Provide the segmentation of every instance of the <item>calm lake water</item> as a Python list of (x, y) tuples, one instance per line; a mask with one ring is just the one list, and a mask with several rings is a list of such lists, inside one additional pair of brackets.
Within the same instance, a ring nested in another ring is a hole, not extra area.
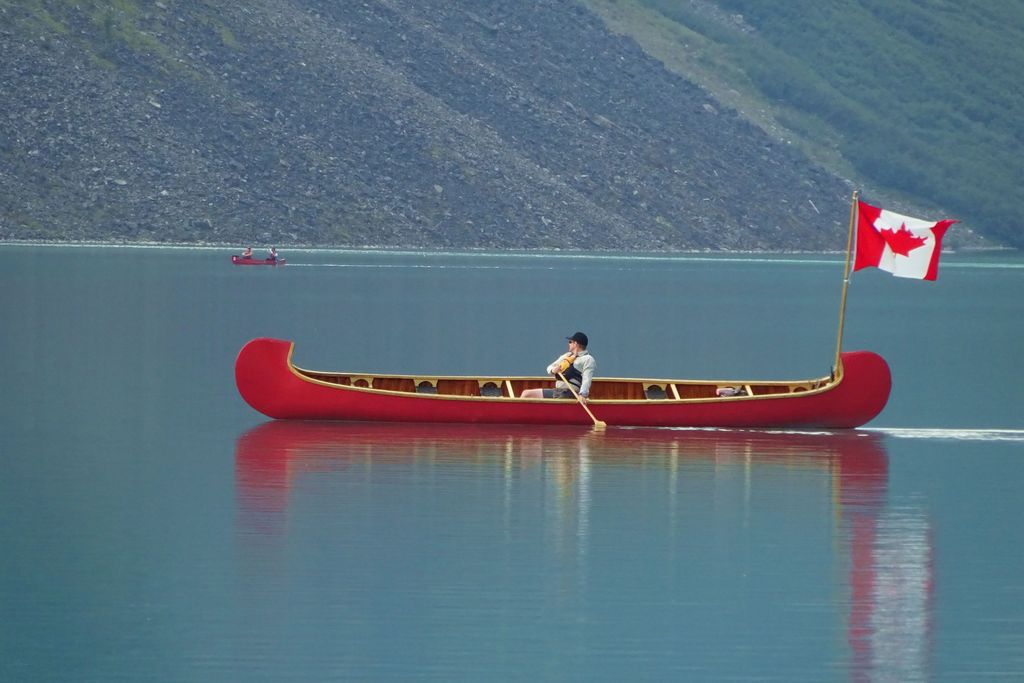
[(843, 266), (839, 256), (723, 257), (287, 251), (285, 268), (232, 268), (228, 250), (0, 246), (0, 384), (0, 681), (636, 680), (941, 681), (1024, 680), (1024, 398), (1024, 258), (1014, 255), (946, 255), (936, 283), (901, 280), (875, 270), (852, 275), (844, 348), (870, 348), (889, 360), (895, 386), (887, 409), (864, 429), (842, 433), (497, 427), (268, 422), (242, 402), (234, 389), (233, 358), (247, 340), (261, 335), (293, 339), (297, 364), (313, 369), (444, 374), (540, 374), (576, 329), (588, 332), (601, 375), (791, 379), (827, 375), (833, 356)]

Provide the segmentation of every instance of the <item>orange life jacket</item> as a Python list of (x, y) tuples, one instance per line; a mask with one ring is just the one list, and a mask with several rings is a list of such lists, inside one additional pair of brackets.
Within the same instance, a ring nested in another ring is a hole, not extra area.
[(582, 383), (582, 374), (579, 370), (575, 368), (574, 363), (578, 356), (575, 354), (570, 354), (559, 361), (557, 372), (563, 376), (565, 380), (579, 388)]

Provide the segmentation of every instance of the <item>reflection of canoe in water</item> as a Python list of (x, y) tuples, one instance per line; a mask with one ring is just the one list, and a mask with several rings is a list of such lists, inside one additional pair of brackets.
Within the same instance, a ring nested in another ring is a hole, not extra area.
[(671, 455), (697, 459), (752, 459), (776, 463), (802, 461), (826, 468), (842, 460), (844, 472), (885, 474), (887, 458), (881, 436), (870, 432), (779, 432), (775, 431), (631, 428), (596, 433), (586, 427), (472, 424), (458, 425), (375, 422), (269, 421), (242, 433), (236, 443), (236, 459), (241, 460), (346, 458), (364, 456), (406, 459), (425, 453), (433, 457), (442, 452), (449, 459), (474, 459), (537, 451), (545, 456), (577, 454), (584, 445), (590, 458), (615, 462), (642, 459), (652, 455)]
[(584, 451), (592, 463), (620, 464), (661, 462), (670, 458), (697, 461), (742, 461), (777, 466), (796, 466), (832, 470), (861, 493), (884, 486), (888, 459), (881, 436), (868, 432), (797, 433), (751, 430), (708, 430), (633, 428), (598, 432), (579, 426), (482, 425), (455, 425), (373, 422), (271, 421), (250, 429), (236, 439), (236, 464), (239, 474), (248, 473), (248, 480), (265, 474), (276, 480), (280, 474), (297, 469), (304, 472), (335, 468), (360, 459), (404, 461), (425, 457), (433, 461), (464, 461), (497, 462), (509, 457), (577, 458)]
[(581, 443), (587, 443), (592, 456), (620, 454), (624, 458), (641, 457), (651, 452), (666, 452), (695, 457), (755, 457), (760, 459), (817, 458), (823, 461), (840, 457), (859, 461), (885, 459), (884, 445), (879, 434), (864, 431), (808, 432), (769, 431), (753, 429), (685, 429), (629, 428), (596, 433), (586, 427), (571, 425), (533, 426), (529, 425), (464, 424), (458, 425), (379, 422), (267, 421), (239, 435), (235, 446), (238, 457), (292, 457), (306, 455), (341, 455), (371, 447), (376, 454), (414, 455), (409, 448), (441, 449), (455, 457), (505, 453), (510, 445), (517, 451), (525, 444), (542, 444), (544, 454), (577, 453)]
[[(393, 375), (311, 371), (292, 365), (293, 342), (262, 338), (249, 341), (238, 354), (235, 371), (238, 391), (253, 408), (270, 417), (282, 419), (456, 423), (589, 425), (590, 418), (573, 399), (517, 399), (524, 389), (554, 386), (551, 377), (469, 377)], [(874, 418), (887, 404), (891, 383), (889, 368), (883, 358), (868, 351), (844, 352), (837, 373), (814, 379), (782, 382), (596, 378), (592, 383), (589, 405), (596, 418), (612, 426), (801, 428), (806, 427), (837, 429), (858, 427)]]
[[(846, 630), (851, 680), (874, 680), (874, 671), (924, 671), (930, 630), (931, 537), (926, 524), (917, 527), (912, 509), (887, 510), (888, 458), (883, 437), (872, 432), (794, 433), (748, 430), (614, 429), (596, 432), (585, 426), (463, 425), (296, 421), (268, 421), (241, 434), (235, 443), (236, 523), (249, 566), (269, 566), (273, 580), (291, 580), (280, 568), (292, 559), (304, 561), (310, 528), (328, 523), (334, 541), (350, 549), (349, 540), (372, 539), (375, 549), (404, 544), (392, 531), (432, 527), (434, 517), (410, 528), (409, 515), (439, 515), (438, 536), (447, 539), (456, 520), (469, 520), (467, 528), (504, 530), (509, 555), (557, 540), (569, 549), (594, 548), (617, 557), (623, 548), (609, 544), (620, 518), (660, 522), (664, 526), (638, 527), (658, 548), (645, 557), (660, 557), (665, 548), (675, 548), (671, 570), (680, 582), (694, 579), (692, 555), (722, 535), (736, 534), (759, 560), (771, 558), (771, 570), (757, 577), (761, 594), (787, 595), (794, 580), (834, 583), (837, 614), (847, 599)], [(781, 557), (785, 541), (806, 534), (796, 545), (823, 543), (835, 552), (833, 565)], [(443, 543), (450, 555), (454, 559), (463, 546)], [(737, 557), (729, 563), (758, 565), (748, 557)], [(572, 557), (588, 563), (589, 552), (580, 551)], [(503, 552), (487, 558), (501, 564)], [(386, 552), (387, 563), (399, 555)]]
[(247, 265), (251, 266), (258, 265), (274, 266), (281, 265), (285, 265), (286, 259), (282, 258), (274, 260), (268, 258), (266, 259), (261, 259), (247, 258), (237, 255), (232, 255), (232, 263), (235, 265)]
[(861, 432), (795, 433), (737, 430), (622, 429), (598, 432), (580, 426), (461, 425), (367, 422), (272, 421), (243, 432), (236, 442), (236, 476), (241, 489), (262, 499), (260, 505), (278, 509), (285, 504), (293, 475), (338, 470), (357, 462), (410, 462), (422, 458), (438, 466), (459, 461), (504, 469), (508, 460), (563, 460), (577, 464), (583, 453), (592, 466), (674, 467), (686, 462), (723, 464), (729, 462), (760, 467), (820, 470), (833, 473), (838, 501), (859, 507), (879, 505), (884, 496), (889, 462), (882, 438), (875, 434)]

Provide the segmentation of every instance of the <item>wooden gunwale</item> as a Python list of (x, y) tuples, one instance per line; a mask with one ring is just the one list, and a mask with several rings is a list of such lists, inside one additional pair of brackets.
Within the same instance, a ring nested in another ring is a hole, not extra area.
[[(521, 388), (552, 387), (555, 380), (546, 377), (528, 376), (503, 376), (402, 375), (377, 373), (354, 373), (308, 370), (292, 364), (293, 344), (288, 353), (288, 366), (291, 372), (302, 381), (335, 389), (391, 396), (413, 396), (427, 400), (445, 400), (522, 403), (555, 401), (574, 402), (574, 398), (560, 399), (522, 399), (512, 393), (517, 382)], [(835, 375), (806, 380), (776, 381), (718, 380), (687, 380), (636, 378), (597, 378), (593, 381), (592, 394), (600, 394), (602, 387), (610, 390), (612, 385), (626, 385), (640, 389), (641, 398), (607, 398), (593, 397), (587, 402), (598, 405), (633, 404), (689, 404), (755, 401), (806, 397), (824, 393), (836, 387), (842, 380), (842, 366)], [(432, 393), (416, 391), (422, 384), (427, 383), (436, 388), (439, 382), (454, 382), (476, 385), (478, 390), (491, 383), (502, 393), (499, 397), (465, 393)], [(748, 391), (746, 395), (724, 396), (683, 396), (686, 388), (713, 392), (721, 387), (741, 387)], [(411, 383), (413, 391), (376, 388), (372, 386), (375, 380)], [(646, 398), (646, 390), (657, 385), (665, 394), (665, 398)], [(369, 386), (355, 386), (355, 381), (365, 381)]]

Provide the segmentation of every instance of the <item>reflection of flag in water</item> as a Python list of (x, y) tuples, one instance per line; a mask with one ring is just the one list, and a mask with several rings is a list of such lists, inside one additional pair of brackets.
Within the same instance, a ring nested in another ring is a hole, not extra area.
[(884, 679), (907, 681), (928, 679), (932, 588), (932, 538), (928, 522), (923, 516), (903, 511), (883, 516), (879, 522), (875, 556), (876, 576), (874, 591), (875, 609), (871, 619), (872, 669)]
[(868, 509), (853, 510), (848, 520), (851, 527), (850, 611), (848, 637), (852, 652), (851, 681), (887, 680), (902, 681), (927, 680), (930, 654), (932, 582), (932, 538), (927, 518), (907, 512), (871, 514)]
[(858, 210), (855, 271), (868, 267), (876, 267), (901, 277), (930, 280), (936, 280), (942, 238), (950, 226), (957, 221), (953, 220), (930, 221), (905, 216), (857, 201)]

